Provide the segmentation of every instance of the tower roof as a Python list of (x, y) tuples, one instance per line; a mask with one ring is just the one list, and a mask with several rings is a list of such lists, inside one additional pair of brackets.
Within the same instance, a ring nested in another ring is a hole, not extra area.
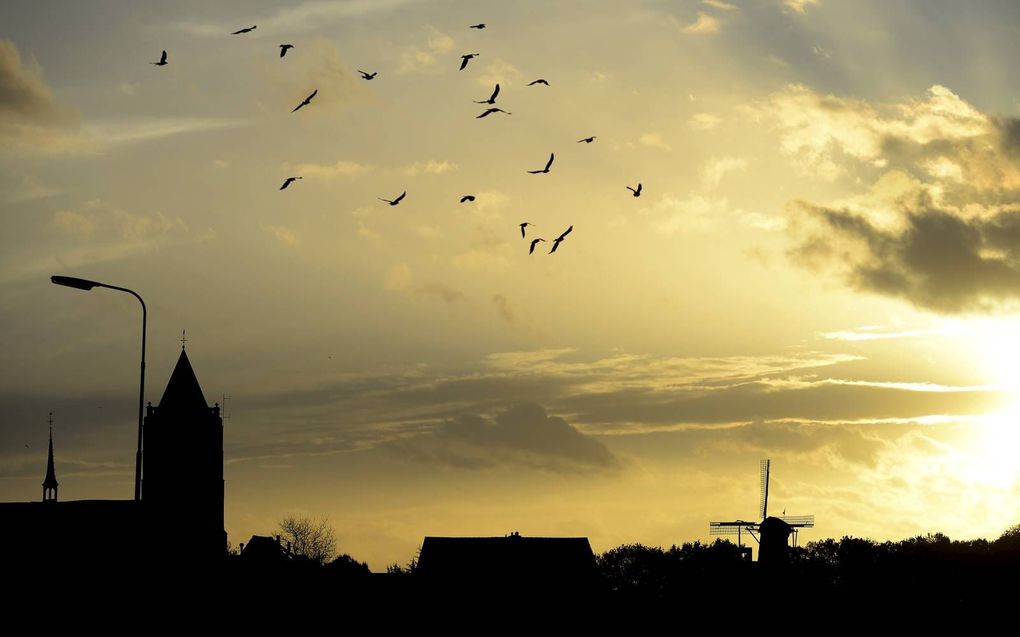
[(159, 404), (159, 409), (207, 409), (208, 405), (185, 351), (182, 349), (180, 356), (169, 380)]
[(52, 425), (52, 415), (51, 413), (50, 421), (48, 457), (46, 475), (42, 486), (46, 489), (55, 488), (59, 486), (58, 482), (55, 475), (55, 470), (53, 450)]

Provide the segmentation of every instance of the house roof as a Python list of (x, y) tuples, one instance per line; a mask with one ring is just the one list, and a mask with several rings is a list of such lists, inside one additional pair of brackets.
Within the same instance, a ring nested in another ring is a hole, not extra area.
[(444, 577), (477, 577), (481, 576), (513, 578), (540, 574), (544, 577), (585, 577), (591, 574), (595, 564), (594, 555), (587, 537), (523, 537), (516, 533), (502, 537), (426, 537), (423, 542), (417, 565), (417, 572), (424, 575)]

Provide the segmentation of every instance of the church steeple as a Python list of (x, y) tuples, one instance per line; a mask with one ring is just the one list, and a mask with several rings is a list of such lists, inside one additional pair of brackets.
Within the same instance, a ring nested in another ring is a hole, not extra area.
[(52, 416), (52, 412), (49, 413), (49, 442), (48, 457), (46, 474), (43, 484), (43, 502), (57, 502), (58, 488), (59, 484), (56, 477), (55, 472), (53, 449), (52, 427), (53, 421)]

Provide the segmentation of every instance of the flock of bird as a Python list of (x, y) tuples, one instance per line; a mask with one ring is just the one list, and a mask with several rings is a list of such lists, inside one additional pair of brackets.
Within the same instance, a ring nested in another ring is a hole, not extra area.
[[(497, 82), (489, 98), (474, 102), (491, 106), (475, 118), (480, 119), (496, 113), (501, 113), (509, 116), (513, 114), (494, 105), (500, 92), (500, 86)], [(573, 230), (572, 225), (553, 241), (549, 254), (555, 253), (560, 245)], [(551, 153), (543, 169), (525, 171), (530, 174), (548, 174), (555, 159), (555, 154)], [(319, 92), (316, 88), (290, 112), (296, 112), (309, 105)], [(462, 54), (459, 69), (462, 72), (473, 58), (480, 56), (480, 53)], [(405, 191), (393, 199), (377, 198), (381, 201), (395, 207), (408, 195)], [(297, 180), (301, 180), (302, 176), (292, 176), (286, 178), (279, 190), (284, 191)], [(296, 48), (293, 44), (285, 43), (279, 45), (279, 57), (284, 58), (290, 49)], [(163, 50), (159, 61), (149, 63), (158, 66), (165, 66), (169, 63), (167, 51)], [(536, 225), (529, 222), (523, 222), (519, 224), (522, 239), (527, 239), (527, 228)], [(543, 238), (534, 238), (530, 240), (529, 255), (534, 253), (538, 243), (547, 241)], [(363, 80), (370, 81), (378, 75), (378, 71), (370, 73), (357, 69)], [(255, 30), (257, 25), (233, 31), (230, 35), (243, 35)], [(628, 187), (634, 197), (640, 197), (642, 190), (642, 184), (638, 183), (636, 188)], [(460, 199), (460, 204), (474, 202), (476, 198), (474, 195), (463, 195)], [(578, 139), (577, 143), (591, 144), (595, 141), (596, 135)], [(527, 84), (527, 86), (541, 85), (549, 86), (549, 82), (540, 78)], [(481, 30), (487, 27), (484, 22), (467, 27), (472, 29)]]

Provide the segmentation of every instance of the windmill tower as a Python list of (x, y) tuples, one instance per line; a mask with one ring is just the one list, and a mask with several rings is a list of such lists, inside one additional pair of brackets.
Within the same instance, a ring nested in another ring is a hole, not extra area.
[(789, 543), (792, 537), (793, 546), (796, 546), (798, 532), (802, 528), (812, 528), (814, 524), (814, 515), (792, 516), (783, 515), (776, 517), (768, 516), (768, 505), (770, 474), (770, 459), (760, 461), (760, 505), (759, 510), (760, 522), (752, 522), (741, 520), (710, 522), (710, 535), (716, 536), (725, 535), (736, 535), (738, 547), (742, 547), (742, 537), (745, 533), (753, 538), (759, 545), (758, 562), (769, 564), (780, 563), (787, 561)]

